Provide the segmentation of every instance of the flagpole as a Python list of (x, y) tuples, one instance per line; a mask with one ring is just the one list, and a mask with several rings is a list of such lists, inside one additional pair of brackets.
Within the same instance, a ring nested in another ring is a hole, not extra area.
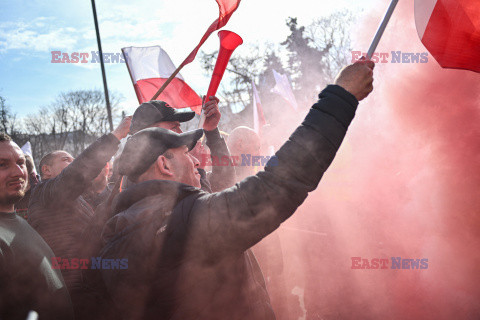
[(103, 58), (103, 53), (101, 45), (101, 41), (100, 36), (98, 24), (96, 11), (95, 2), (94, 0), (91, 0), (94, 19), (94, 21), (96, 32), (97, 42), (99, 51), (101, 67), (103, 82), (106, 105), (108, 118), (110, 129), (110, 131), (113, 131), (113, 127), (112, 116), (109, 98), (107, 83), (105, 70)]
[(367, 54), (367, 59), (370, 60), (373, 55), (387, 25), (399, 0), (392, 0), (383, 19), (383, 20), (378, 29), (371, 44)]
[(205, 104), (206, 96), (204, 96), (204, 98), (202, 102), (202, 107), (201, 111), (200, 118), (198, 126), (198, 129), (202, 129), (206, 119), (206, 117), (203, 109)]
[(175, 77), (183, 67), (184, 66), (183, 62), (166, 81), (158, 90), (155, 94), (150, 100), (155, 100), (163, 91), (168, 85)]

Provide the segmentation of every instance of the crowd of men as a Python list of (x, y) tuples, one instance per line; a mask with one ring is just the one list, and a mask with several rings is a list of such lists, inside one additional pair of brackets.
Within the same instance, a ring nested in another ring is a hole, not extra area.
[(206, 119), (202, 129), (182, 133), (180, 123), (193, 119), (194, 112), (181, 112), (162, 101), (151, 101), (140, 105), (131, 117), (126, 117), (114, 131), (101, 137), (74, 159), (68, 152), (59, 150), (44, 155), (38, 166), (40, 180), (31, 161), (7, 135), (0, 134), (0, 319), (275, 319), (263, 277), (251, 248), (291, 216), (318, 184), (323, 174), (332, 162), (354, 116), (359, 101), (365, 98), (373, 89), (373, 62), (363, 60), (344, 68), (336, 78), (335, 83), (326, 87), (301, 124), (260, 172), (251, 166), (212, 165), (210, 170), (198, 160), (208, 151), (213, 159), (231, 159), (240, 154), (259, 154), (261, 142), (256, 132), (246, 127), (235, 128), (225, 140), (218, 128), (220, 114), (217, 97), (209, 97), (202, 108)]

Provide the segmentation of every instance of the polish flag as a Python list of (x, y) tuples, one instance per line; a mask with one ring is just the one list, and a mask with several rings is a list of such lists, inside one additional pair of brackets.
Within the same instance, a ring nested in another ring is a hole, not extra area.
[(480, 72), (480, 0), (415, 0), (415, 21), (418, 34), (422, 42), (429, 51), (443, 68), (448, 68), (465, 69)]
[(292, 108), (296, 111), (298, 110), (298, 106), (294, 95), (292, 89), (291, 85), (286, 75), (282, 74), (279, 73), (272, 69), (276, 84), (274, 88), (273, 87), (271, 91), (278, 94), (289, 103)]
[(207, 39), (211, 33), (225, 26), (233, 13), (239, 6), (240, 0), (216, 0), (219, 7), (219, 18), (214, 21), (209, 27), (201, 39), (199, 43), (184, 61), (182, 62), (181, 67), (193, 61), (199, 49)]
[[(133, 47), (121, 48), (123, 52), (139, 103), (150, 101), (152, 97), (171, 75), (176, 70), (175, 66), (166, 52), (159, 46), (154, 46), (150, 47)], [(161, 93), (157, 99), (165, 101), (171, 106), (175, 108), (197, 107), (202, 105), (201, 97), (185, 82), (182, 76), (178, 73), (167, 88)]]
[(260, 135), (261, 134), (261, 130), (264, 125), (266, 125), (266, 121), (264, 115), (263, 110), (259, 96), (255, 85), (253, 81), (252, 80), (253, 100), (253, 124), (255, 132)]

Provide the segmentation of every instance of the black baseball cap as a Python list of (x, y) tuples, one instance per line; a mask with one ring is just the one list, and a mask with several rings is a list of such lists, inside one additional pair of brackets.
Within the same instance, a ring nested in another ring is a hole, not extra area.
[(118, 171), (120, 175), (128, 176), (130, 179), (135, 180), (153, 164), (159, 156), (166, 152), (168, 149), (177, 148), (184, 145), (188, 147), (189, 151), (193, 149), (198, 141), (203, 135), (203, 130), (199, 129), (179, 134), (163, 128), (150, 128), (144, 129), (129, 137), (123, 150), (118, 160)]
[(155, 123), (163, 121), (174, 121), (185, 122), (191, 120), (195, 116), (195, 112), (180, 112), (176, 109), (169, 106), (166, 102), (158, 100), (155, 100), (143, 103), (136, 109), (133, 115), (130, 128), (130, 134), (133, 134), (154, 124)]

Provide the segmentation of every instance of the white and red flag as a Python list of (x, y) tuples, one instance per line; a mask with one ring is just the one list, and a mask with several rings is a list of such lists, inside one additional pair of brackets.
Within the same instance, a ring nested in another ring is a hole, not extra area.
[[(171, 78), (175, 77), (182, 68), (187, 64), (193, 61), (199, 49), (207, 39), (211, 33), (225, 26), (233, 13), (238, 7), (240, 0), (216, 0), (219, 7), (219, 17), (212, 23), (203, 36), (198, 44), (194, 49), (181, 64), (179, 67), (171, 72), (170, 73)], [(146, 101), (157, 99), (158, 96), (173, 79), (168, 79), (161, 84), (166, 86), (165, 87), (159, 86)], [(132, 80), (134, 80), (134, 84), (136, 83), (132, 75)], [(194, 109), (198, 111), (199, 107)], [(137, 94), (138, 97), (138, 91)]]
[[(176, 70), (175, 66), (166, 52), (159, 46), (154, 46), (150, 47), (133, 47), (121, 48), (123, 52), (139, 103), (150, 101), (151, 98), (172, 74)], [(171, 106), (175, 108), (196, 107), (202, 105), (201, 97), (185, 82), (182, 76), (178, 73), (167, 88), (161, 93), (158, 99), (166, 102)]]
[(253, 102), (253, 124), (255, 132), (259, 135), (261, 134), (261, 130), (264, 125), (266, 125), (266, 121), (264, 115), (263, 110), (258, 92), (254, 83), (252, 79)]
[(199, 49), (207, 39), (211, 33), (225, 26), (233, 13), (238, 7), (240, 0), (216, 0), (219, 7), (219, 18), (214, 21), (207, 30), (202, 38), (199, 43), (189, 55), (182, 63), (180, 67), (182, 67), (187, 64), (193, 61)]
[(428, 50), (442, 67), (449, 68), (465, 69), (480, 72), (480, 0), (415, 0), (415, 21), (418, 34), (422, 42)]
[(294, 95), (292, 89), (291, 85), (286, 75), (282, 74), (279, 73), (274, 70), (272, 70), (276, 83), (275, 87), (270, 90), (273, 92), (279, 94), (282, 98), (288, 102), (288, 103), (295, 111), (298, 110), (298, 106)]

